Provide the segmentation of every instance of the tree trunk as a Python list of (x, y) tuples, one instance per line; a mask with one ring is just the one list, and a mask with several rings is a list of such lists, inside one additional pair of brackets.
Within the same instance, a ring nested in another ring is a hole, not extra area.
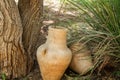
[(40, 40), (38, 39), (41, 38), (42, 38), (40, 34), (40, 29), (42, 25), (42, 21), (43, 7), (43, 0), (19, 0), (19, 1), (18, 5), (22, 21), (23, 29), (23, 41), (24, 47), (26, 51), (28, 54), (29, 55), (32, 57), (33, 60), (32, 61), (31, 61), (31, 57), (28, 61), (30, 61), (31, 63), (29, 64), (29, 68), (32, 67), (32, 64), (35, 59), (36, 50), (37, 48), (43, 41), (42, 41), (44, 38)]
[(0, 74), (6, 74), (7, 77), (11, 78), (20, 77), (26, 75), (26, 70), (27, 58), (21, 42), (22, 40), (22, 31), (23, 31), (21, 23), (20, 18), (17, 7), (14, 1), (15, 0), (0, 0)]

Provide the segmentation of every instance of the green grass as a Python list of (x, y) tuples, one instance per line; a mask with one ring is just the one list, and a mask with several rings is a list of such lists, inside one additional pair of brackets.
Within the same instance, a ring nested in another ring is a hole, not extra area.
[(1, 75), (2, 80), (6, 80), (6, 76), (4, 73), (2, 74)]
[[(110, 64), (115, 67), (119, 68), (119, 66), (115, 66), (114, 64), (119, 64), (120, 62), (120, 14), (119, 16), (120, 10), (120, 0), (65, 0), (66, 3), (70, 5), (70, 7), (74, 8), (75, 10), (80, 12), (80, 16), (78, 17), (81, 21), (82, 20), (89, 25), (84, 27), (80, 26), (76, 28), (77, 27), (73, 27), (70, 29), (74, 31), (70, 31), (69, 40), (69, 44), (73, 42), (80, 41), (87, 43), (88, 45), (91, 49), (93, 53), (91, 54), (95, 55), (93, 57), (95, 64), (94, 62), (94, 67), (93, 72), (96, 68), (108, 66), (108, 64)], [(108, 56), (111, 58), (108, 61), (106, 60), (106, 56)], [(107, 61), (109, 63), (106, 63)], [(102, 68), (101, 69), (102, 71)]]

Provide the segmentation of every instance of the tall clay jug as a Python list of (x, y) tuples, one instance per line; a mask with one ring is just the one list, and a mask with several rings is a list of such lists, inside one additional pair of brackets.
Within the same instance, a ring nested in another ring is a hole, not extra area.
[(66, 45), (66, 34), (67, 30), (64, 28), (51, 28), (50, 26), (48, 33), (48, 35), (46, 43), (39, 47), (37, 51), (37, 58), (41, 73), (43, 80), (60, 80), (65, 71), (69, 65), (71, 61), (72, 55), (71, 51), (70, 51)]

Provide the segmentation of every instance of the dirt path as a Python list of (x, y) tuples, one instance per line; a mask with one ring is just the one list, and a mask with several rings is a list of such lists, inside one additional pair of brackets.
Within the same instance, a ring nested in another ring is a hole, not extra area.
[[(66, 8), (65, 10), (66, 6), (65, 6), (62, 4), (61, 4), (59, 0), (44, 0), (44, 21), (48, 21), (48, 25), (49, 23), (49, 21), (53, 21), (53, 25), (58, 26), (66, 27), (71, 23), (69, 22), (74, 22), (72, 23), (79, 21), (79, 19), (77, 19), (77, 15), (78, 15), (76, 11), (68, 11)], [(44, 23), (45, 26), (47, 23)]]

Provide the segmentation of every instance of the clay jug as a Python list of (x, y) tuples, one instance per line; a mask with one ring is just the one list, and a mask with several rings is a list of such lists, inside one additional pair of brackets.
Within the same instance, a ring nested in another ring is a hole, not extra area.
[(48, 31), (48, 35), (46, 43), (39, 47), (37, 51), (37, 58), (41, 73), (43, 80), (60, 80), (68, 66), (69, 66), (70, 62), (71, 62), (72, 54), (70, 50), (66, 45), (66, 34), (67, 30), (64, 28), (54, 28), (50, 27)]
[(91, 51), (89, 50), (88, 49), (86, 45), (78, 42), (74, 43), (70, 46), (70, 48), (72, 52), (73, 57), (72, 58), (70, 65), (70, 68), (74, 71), (80, 74), (80, 75), (84, 75), (85, 74), (89, 71), (90, 71), (91, 68), (92, 70), (93, 64), (91, 56)]

